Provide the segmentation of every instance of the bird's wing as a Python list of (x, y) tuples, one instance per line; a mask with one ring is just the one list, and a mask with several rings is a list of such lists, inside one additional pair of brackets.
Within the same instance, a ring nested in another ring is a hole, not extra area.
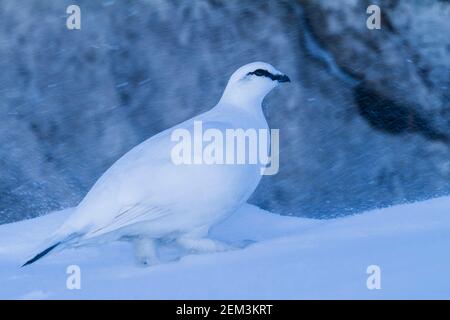
[(88, 239), (106, 234), (136, 223), (147, 221), (152, 221), (168, 215), (172, 212), (169, 209), (156, 207), (157, 206), (150, 207), (142, 205), (137, 205), (121, 210), (109, 223), (105, 225), (95, 229), (87, 233), (83, 237), (84, 239)]

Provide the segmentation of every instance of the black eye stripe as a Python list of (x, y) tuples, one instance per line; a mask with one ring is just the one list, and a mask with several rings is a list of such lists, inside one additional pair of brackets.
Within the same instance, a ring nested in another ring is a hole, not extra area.
[(279, 76), (278, 75), (274, 75), (266, 70), (262, 69), (258, 69), (252, 72), (250, 72), (246, 75), (254, 75), (258, 76), (267, 77), (271, 79), (272, 80), (278, 80)]

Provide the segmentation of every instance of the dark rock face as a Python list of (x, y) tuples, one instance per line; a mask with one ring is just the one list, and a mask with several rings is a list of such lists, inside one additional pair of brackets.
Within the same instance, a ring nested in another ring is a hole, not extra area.
[[(19, 3), (13, 0), (0, 2), (0, 165), (0, 223), (23, 219), (64, 207), (76, 205), (102, 172), (130, 148), (156, 133), (210, 108), (218, 101), (229, 76), (238, 66), (257, 60), (269, 62), (290, 76), (292, 84), (270, 94), (264, 104), (270, 127), (280, 129), (280, 173), (266, 177), (250, 201), (267, 209), (285, 214), (318, 217), (328, 217), (356, 212), (364, 209), (446, 193), (450, 190), (450, 153), (448, 139), (450, 135), (449, 84), (450, 80), (449, 3), (433, 1), (377, 1), (382, 11), (382, 30), (366, 29), (366, 9), (369, 4), (364, 1), (277, 1), (124, 1), (23, 1)], [(82, 30), (66, 29), (66, 6), (77, 3), (81, 8)]]

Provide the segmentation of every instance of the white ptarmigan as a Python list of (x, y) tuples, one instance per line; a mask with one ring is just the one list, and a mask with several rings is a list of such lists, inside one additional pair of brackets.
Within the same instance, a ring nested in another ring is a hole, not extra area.
[(40, 247), (39, 252), (26, 262), (23, 266), (33, 263), (56, 248), (76, 247), (92, 241), (113, 240), (125, 237), (134, 239), (136, 244), (136, 254), (139, 261), (145, 264), (152, 264), (156, 261), (155, 242), (159, 239), (172, 239), (186, 249), (202, 252), (222, 250), (227, 246), (207, 238), (209, 227), (230, 215), (250, 197), (261, 179), (260, 164), (175, 164), (171, 155), (174, 145), (172, 134), (175, 129), (184, 129), (193, 134), (195, 123), (201, 122), (203, 130), (210, 128), (224, 133), (227, 129), (269, 129), (262, 110), (262, 102), (265, 96), (281, 82), (290, 82), (289, 78), (269, 64), (261, 62), (255, 62), (243, 66), (233, 73), (218, 104), (209, 111), (162, 132), (148, 139), (131, 150), (110, 167), (99, 179), (63, 225)]

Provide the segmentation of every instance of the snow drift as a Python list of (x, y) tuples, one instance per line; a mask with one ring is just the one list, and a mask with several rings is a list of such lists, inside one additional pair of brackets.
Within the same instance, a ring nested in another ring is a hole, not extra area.
[[(131, 244), (127, 242), (116, 242), (101, 246), (71, 249), (53, 254), (27, 268), (19, 268), (23, 260), (41, 240), (61, 224), (70, 213), (70, 209), (33, 219), (0, 226), (0, 298), (7, 299), (217, 299), (308, 299), (323, 298), (327, 299), (432, 298), (450, 298), (450, 279), (447, 275), (450, 265), (448, 250), (450, 243), (450, 216), (447, 209), (450, 205), (450, 196), (416, 203), (401, 205), (363, 213), (359, 215), (329, 220), (318, 220), (276, 215), (247, 204), (228, 219), (211, 230), (211, 237), (231, 243), (251, 243), (243, 249), (213, 254), (185, 255), (177, 260), (172, 260), (170, 248), (159, 252), (165, 262), (145, 269), (135, 264)], [(81, 290), (66, 289), (67, 268), (71, 265), (78, 265), (81, 271)], [(378, 265), (381, 270), (381, 290), (369, 290), (365, 284), (369, 275), (366, 271), (369, 265)]]

